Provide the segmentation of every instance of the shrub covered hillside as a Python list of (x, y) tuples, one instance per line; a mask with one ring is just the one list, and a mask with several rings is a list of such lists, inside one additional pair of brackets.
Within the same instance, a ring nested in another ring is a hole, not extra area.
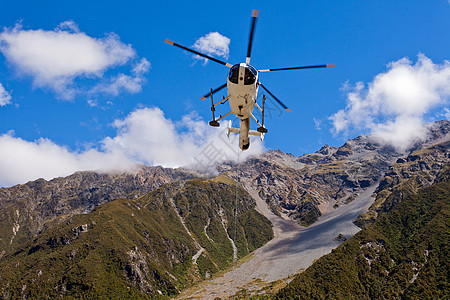
[(449, 259), (450, 255), (448, 242), (450, 237), (450, 186), (448, 166), (433, 186), (422, 189), (416, 194), (410, 194), (390, 211), (379, 216), (376, 222), (366, 228), (327, 255), (320, 259), (304, 272), (300, 274), (285, 288), (276, 295), (275, 299), (440, 299), (450, 299), (449, 274), (450, 266)]
[[(108, 298), (116, 299), (167, 298), (176, 294), (185, 287), (231, 265), (233, 257), (232, 233), (234, 229), (235, 185), (215, 180), (194, 179), (165, 185), (150, 193), (134, 200), (118, 199), (96, 207), (91, 213), (77, 215), (57, 224), (23, 245), (15, 253), (4, 255), (0, 261), (0, 297), (4, 299), (28, 298), (32, 299), (79, 298), (93, 299)], [(254, 210), (255, 202), (244, 190), (240, 189), (238, 203), (237, 241), (238, 257), (242, 257), (270, 240), (273, 235), (270, 222)]]

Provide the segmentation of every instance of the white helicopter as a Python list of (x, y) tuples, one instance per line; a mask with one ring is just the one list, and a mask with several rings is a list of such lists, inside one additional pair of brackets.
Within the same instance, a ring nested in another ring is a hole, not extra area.
[[(207, 97), (211, 97), (211, 108), (213, 120), (209, 122), (209, 126), (220, 127), (219, 121), (230, 115), (232, 113), (241, 120), (239, 128), (228, 127), (227, 136), (231, 133), (239, 133), (239, 146), (241, 150), (248, 150), (250, 143), (249, 135), (259, 136), (263, 140), (264, 134), (268, 132), (264, 125), (264, 113), (266, 96), (263, 95), (262, 107), (256, 102), (259, 86), (260, 86), (287, 111), (291, 113), (291, 110), (269, 91), (259, 80), (259, 72), (264, 72), (301, 69), (335, 67), (335, 64), (330, 64), (306, 66), (256, 70), (250, 63), (250, 59), (255, 26), (259, 11), (253, 9), (250, 34), (246, 62), (233, 65), (209, 56), (174, 42), (166, 39), (165, 42), (203, 57), (230, 68), (226, 83), (206, 94), (201, 100), (205, 100)], [(216, 106), (226, 102), (228, 99), (231, 111), (216, 119), (215, 116), (215, 110)], [(223, 89), (226, 85), (228, 96), (215, 103), (213, 100), (213, 94)], [(261, 122), (254, 117), (253, 110), (255, 106), (259, 109), (262, 115)], [(250, 117), (259, 125), (256, 131), (250, 129)]]

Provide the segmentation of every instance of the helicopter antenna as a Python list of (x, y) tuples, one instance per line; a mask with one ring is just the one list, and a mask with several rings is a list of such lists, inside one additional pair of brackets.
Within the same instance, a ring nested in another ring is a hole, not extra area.
[(252, 18), (251, 29), (250, 34), (248, 47), (246, 60), (246, 64), (249, 64), (250, 62), (251, 52), (253, 40), (255, 26), (256, 24), (256, 22), (259, 12), (258, 10), (253, 10), (252, 14)]

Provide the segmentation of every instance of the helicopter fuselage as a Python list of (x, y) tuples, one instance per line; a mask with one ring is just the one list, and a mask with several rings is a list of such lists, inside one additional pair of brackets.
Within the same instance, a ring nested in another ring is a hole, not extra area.
[(249, 145), (250, 117), (255, 106), (258, 93), (258, 71), (250, 65), (245, 63), (240, 63), (231, 67), (227, 79), (227, 83), (228, 99), (231, 110), (240, 120), (239, 133), (239, 144), (241, 149), (244, 150), (248, 149)]
[(244, 119), (249, 118), (254, 108), (256, 101), (258, 89), (257, 83), (258, 73), (255, 68), (244, 63), (234, 65), (230, 70), (227, 79), (227, 87), (231, 111), (240, 119)]

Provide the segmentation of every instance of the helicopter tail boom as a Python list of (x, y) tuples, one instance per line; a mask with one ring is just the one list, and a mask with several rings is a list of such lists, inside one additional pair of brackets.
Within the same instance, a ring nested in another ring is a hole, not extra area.
[(249, 118), (242, 120), (241, 118), (240, 124), (240, 128), (235, 128), (231, 127), (231, 120), (227, 131), (227, 135), (229, 138), (230, 133), (234, 133), (239, 134), (239, 146), (242, 151), (247, 150), (249, 147), (250, 142), (249, 135), (257, 136), (260, 137), (261, 141), (263, 141), (265, 133), (253, 130), (249, 130)]

